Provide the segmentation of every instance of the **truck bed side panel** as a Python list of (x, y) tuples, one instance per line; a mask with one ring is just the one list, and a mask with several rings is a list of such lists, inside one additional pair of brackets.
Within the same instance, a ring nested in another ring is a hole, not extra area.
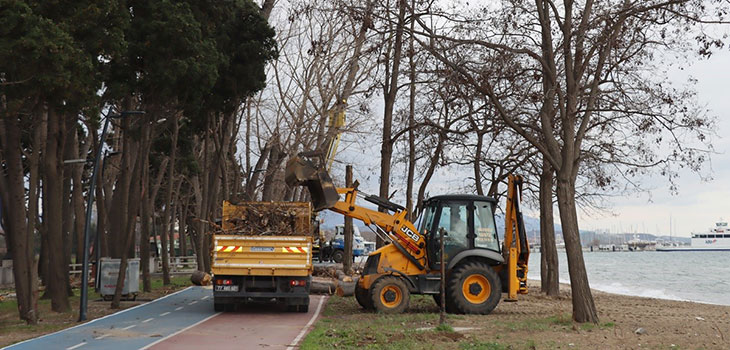
[(258, 236), (236, 235), (214, 235), (212, 269), (213, 275), (264, 276), (309, 276), (313, 270), (312, 261), (312, 236)]

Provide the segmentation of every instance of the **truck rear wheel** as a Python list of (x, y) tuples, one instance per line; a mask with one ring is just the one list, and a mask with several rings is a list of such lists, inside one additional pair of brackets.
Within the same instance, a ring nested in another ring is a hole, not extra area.
[(374, 309), (374, 304), (373, 306), (372, 300), (369, 294), (369, 290), (361, 287), (359, 283), (360, 282), (356, 282), (355, 289), (354, 293), (357, 301), (361, 307), (362, 307), (366, 310), (370, 310)]
[(489, 314), (497, 305), (501, 297), (502, 289), (500, 281), (497, 275), (491, 267), (485, 263), (472, 261), (456, 267), (453, 271), (449, 280), (447, 298), (449, 299), (446, 306), (452, 306), (453, 312), (468, 314)]
[(376, 281), (371, 288), (370, 298), (374, 307), (378, 312), (385, 313), (402, 313), (408, 306), (410, 295), (410, 293), (405, 283), (401, 278), (393, 276), (385, 276)]
[(340, 250), (337, 250), (333, 253), (332, 258), (335, 263), (342, 263), (344, 260), (344, 251)]

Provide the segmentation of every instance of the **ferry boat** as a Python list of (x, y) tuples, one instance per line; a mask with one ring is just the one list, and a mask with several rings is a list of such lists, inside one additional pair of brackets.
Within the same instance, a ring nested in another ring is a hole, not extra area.
[(730, 229), (728, 226), (728, 222), (721, 219), (720, 221), (716, 222), (715, 227), (704, 233), (692, 233), (691, 242), (691, 246), (665, 246), (656, 248), (657, 251), (730, 251)]

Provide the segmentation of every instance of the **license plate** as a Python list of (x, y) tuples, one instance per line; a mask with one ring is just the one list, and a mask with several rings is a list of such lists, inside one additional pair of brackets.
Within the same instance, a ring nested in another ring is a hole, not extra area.
[(215, 287), (215, 291), (226, 292), (238, 292), (239, 290), (239, 286), (237, 285), (216, 285)]
[(251, 248), (251, 252), (272, 252), (274, 251), (274, 247), (264, 247), (254, 246), (252, 247)]

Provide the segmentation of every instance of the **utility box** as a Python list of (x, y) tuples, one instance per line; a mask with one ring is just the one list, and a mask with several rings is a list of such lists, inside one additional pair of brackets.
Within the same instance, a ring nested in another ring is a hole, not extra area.
[[(105, 258), (100, 258), (100, 294), (104, 300), (111, 300), (114, 295), (120, 267), (121, 259)], [(122, 297), (126, 300), (135, 300), (139, 290), (140, 258), (128, 259), (128, 263), (122, 291)]]

